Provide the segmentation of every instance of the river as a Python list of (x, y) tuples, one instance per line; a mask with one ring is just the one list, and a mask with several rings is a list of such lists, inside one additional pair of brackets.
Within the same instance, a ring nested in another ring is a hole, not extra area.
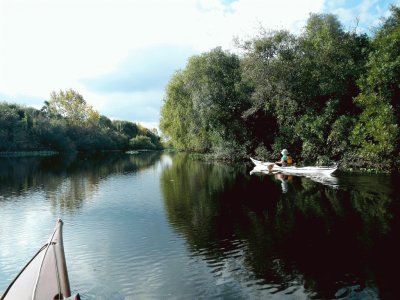
[(232, 165), (198, 160), (186, 155), (150, 152), (130, 155), (118, 153), (86, 154), (40, 157), (0, 158), (0, 294), (35, 253), (48, 240), (58, 217), (64, 221), (64, 244), (72, 292), (80, 292), (82, 300), (91, 299), (331, 299), (396, 299), (399, 293), (398, 282), (400, 266), (400, 189), (398, 177), (386, 175), (361, 175), (338, 173), (332, 178), (283, 177), (278, 175), (250, 174), (251, 164)]

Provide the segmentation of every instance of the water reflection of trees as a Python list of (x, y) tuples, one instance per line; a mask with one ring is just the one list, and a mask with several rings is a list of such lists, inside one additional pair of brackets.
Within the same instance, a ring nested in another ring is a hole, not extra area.
[(185, 237), (191, 250), (196, 254), (206, 255), (206, 260), (224, 259), (235, 250), (243, 250), (244, 262), (243, 268), (249, 268), (260, 282), (277, 285), (276, 290), (286, 290), (295, 282), (302, 285), (311, 297), (332, 298), (341, 287), (360, 285), (351, 293), (362, 293), (367, 283), (374, 279), (375, 266), (370, 262), (381, 259), (376, 255), (384, 250), (381, 245), (394, 231), (399, 232), (399, 226), (394, 223), (394, 209), (398, 207), (399, 197), (390, 192), (388, 178), (384, 181), (377, 181), (376, 177), (362, 178), (367, 184), (360, 184), (355, 178), (351, 183), (343, 181), (343, 188), (333, 189), (301, 177), (294, 177), (290, 184), (288, 193), (282, 195), (280, 182), (268, 177), (248, 176), (226, 165), (210, 164), (191, 160), (184, 156), (175, 156), (172, 165), (163, 172), (161, 182), (169, 221), (176, 230)]
[(100, 181), (113, 174), (124, 174), (134, 172), (138, 172), (143, 169), (147, 168), (159, 160), (160, 152), (151, 152), (134, 155), (128, 155), (118, 152), (104, 152), (102, 153), (82, 153), (78, 154), (74, 153), (48, 157), (41, 157), (5, 158), (0, 159), (0, 193), (2, 197), (1, 201), (11, 200), (30, 191), (37, 191), (44, 194), (45, 198), (51, 203), (54, 208), (58, 208), (62, 210), (73, 211), (78, 209), (82, 206), (84, 202), (89, 200), (97, 190)]

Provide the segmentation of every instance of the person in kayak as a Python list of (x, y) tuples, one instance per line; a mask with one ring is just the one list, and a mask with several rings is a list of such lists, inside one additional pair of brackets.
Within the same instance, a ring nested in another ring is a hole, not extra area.
[(281, 160), (274, 163), (280, 166), (291, 166), (293, 164), (293, 160), (287, 149), (283, 149), (281, 152), (282, 156)]

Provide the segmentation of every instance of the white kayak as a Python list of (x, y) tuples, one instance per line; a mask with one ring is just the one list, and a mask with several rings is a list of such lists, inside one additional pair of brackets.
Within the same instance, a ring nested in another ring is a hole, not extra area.
[(315, 174), (322, 175), (329, 175), (337, 170), (337, 165), (328, 167), (320, 166), (309, 166), (305, 167), (287, 166), (278, 166), (277, 164), (270, 162), (265, 162), (258, 160), (256, 160), (250, 157), (251, 161), (254, 163), (256, 172), (257, 171), (279, 172), (281, 173), (297, 175), (311, 175)]

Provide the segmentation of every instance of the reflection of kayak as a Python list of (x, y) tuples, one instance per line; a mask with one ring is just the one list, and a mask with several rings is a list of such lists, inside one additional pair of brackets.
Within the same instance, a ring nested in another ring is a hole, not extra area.
[(0, 300), (23, 300), (60, 299), (69, 299), (80, 300), (79, 294), (71, 298), (70, 288), (65, 258), (62, 235), (62, 227), (63, 223), (60, 218), (57, 222), (55, 229), (49, 240), (38, 252), (22, 270), (17, 276), (4, 293)]
[(271, 162), (265, 162), (257, 160), (250, 158), (253, 163), (254, 163), (256, 171), (262, 171), (277, 172), (289, 174), (302, 175), (311, 175), (316, 174), (325, 175), (329, 175), (336, 171), (337, 167), (338, 166), (326, 167), (309, 166), (307, 167), (285, 166), (279, 166)]

